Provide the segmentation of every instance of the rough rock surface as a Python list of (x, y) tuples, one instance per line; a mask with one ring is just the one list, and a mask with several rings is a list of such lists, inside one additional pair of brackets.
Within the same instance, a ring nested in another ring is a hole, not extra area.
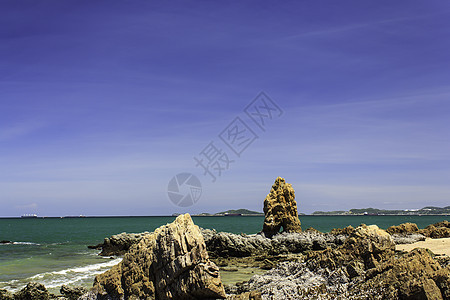
[(213, 263), (209, 259), (204, 240), (199, 228), (193, 222), (189, 214), (178, 216), (174, 222), (160, 227), (150, 234), (144, 236), (139, 243), (133, 245), (125, 255), (121, 263), (115, 266), (110, 270), (96, 277), (94, 284), (94, 290), (103, 297), (107, 295), (115, 299), (191, 299), (214, 298), (225, 298), (225, 292), (220, 277), (218, 267)]
[(237, 295), (231, 295), (226, 298), (229, 300), (260, 300), (262, 299), (261, 294), (259, 291), (253, 291), (249, 292), (245, 292)]
[(17, 300), (29, 300), (33, 299), (40, 300), (46, 300), (50, 299), (50, 295), (49, 293), (43, 284), (33, 282), (29, 282), (23, 289), (18, 292), (14, 294), (14, 299)]
[(261, 291), (263, 299), (450, 299), (450, 267), (443, 268), (426, 249), (416, 249), (409, 253), (396, 256), (394, 251), (395, 246), (391, 236), (374, 225), (370, 226), (363, 225), (356, 228), (353, 234), (346, 240), (344, 244), (336, 249), (309, 252), (303, 261), (281, 263), (275, 268), (262, 275), (255, 275), (249, 281), (238, 288), (238, 292), (257, 290)]
[(149, 232), (137, 233), (124, 233), (126, 232), (115, 235), (113, 235), (109, 238), (105, 238), (103, 243), (99, 244), (95, 246), (88, 246), (88, 248), (102, 250), (98, 255), (105, 256), (118, 255), (123, 255), (130, 249), (132, 245), (137, 244), (144, 236), (149, 234)]
[(66, 285), (62, 285), (60, 289), (60, 293), (66, 298), (70, 300), (76, 300), (88, 291), (86, 288), (82, 287), (71, 287)]
[(420, 231), (419, 230), (418, 226), (414, 223), (404, 223), (397, 226), (393, 226), (389, 227), (386, 231), (390, 234), (408, 234), (417, 233)]
[(279, 232), (281, 228), (286, 232), (301, 232), (301, 224), (298, 217), (297, 204), (295, 200), (295, 192), (291, 185), (285, 182), (285, 179), (278, 177), (272, 187), (269, 194), (267, 196), (264, 201), (264, 210), (265, 218), (262, 232), (269, 237)]
[(14, 298), (13, 294), (8, 291), (4, 289), (0, 289), (0, 300), (14, 300)]
[(420, 230), (420, 233), (428, 237), (435, 238), (445, 238), (450, 237), (450, 222), (446, 221), (444, 221), (431, 225), (428, 226), (424, 229)]
[(311, 250), (322, 250), (328, 247), (335, 248), (339, 245), (343, 244), (348, 236), (340, 235), (324, 234), (312, 231), (299, 233), (280, 233), (269, 238), (259, 234), (253, 235), (240, 235), (224, 232), (217, 232), (214, 230), (202, 229), (202, 231), (208, 251), (213, 257), (246, 257), (254, 255), (275, 255), (291, 253), (299, 253)]
[(414, 234), (392, 234), (392, 237), (395, 243), (395, 244), (399, 245), (400, 244), (411, 244), (417, 242), (426, 240), (426, 238), (425, 236), (421, 234), (417, 234), (413, 233)]

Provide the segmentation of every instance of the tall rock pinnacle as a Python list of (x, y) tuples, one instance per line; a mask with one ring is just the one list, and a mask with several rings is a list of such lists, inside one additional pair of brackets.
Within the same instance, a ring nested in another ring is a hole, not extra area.
[(284, 232), (301, 232), (301, 224), (298, 217), (297, 204), (295, 200), (295, 192), (291, 185), (291, 184), (286, 183), (284, 178), (278, 177), (272, 187), (269, 194), (267, 196), (264, 201), (264, 210), (265, 218), (262, 231), (266, 237), (270, 237), (279, 232), (282, 226)]

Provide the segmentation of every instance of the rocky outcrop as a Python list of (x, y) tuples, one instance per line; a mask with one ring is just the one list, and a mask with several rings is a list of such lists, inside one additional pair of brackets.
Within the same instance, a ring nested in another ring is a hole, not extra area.
[(410, 244), (426, 240), (426, 238), (424, 235), (420, 234), (412, 233), (414, 234), (392, 234), (392, 237), (396, 245), (404, 244)]
[(82, 287), (73, 287), (65, 285), (62, 285), (60, 289), (60, 293), (66, 298), (70, 300), (75, 300), (79, 299), (82, 295), (88, 292), (88, 291), (86, 288)]
[(434, 238), (445, 238), (450, 237), (450, 222), (446, 221), (442, 221), (428, 226), (424, 229), (419, 229), (415, 223), (404, 223), (397, 226), (392, 226), (387, 229), (387, 232), (393, 235), (393, 237), (398, 244), (403, 243), (410, 243), (418, 241), (423, 240), (427, 237)]
[(225, 292), (220, 277), (218, 267), (213, 263), (209, 259), (204, 240), (199, 228), (193, 222), (188, 213), (177, 217), (173, 223), (159, 227), (152, 233), (145, 235), (138, 244), (133, 245), (125, 255), (121, 263), (115, 266), (110, 270), (96, 277), (93, 289), (102, 297), (107, 295), (115, 299), (125, 298), (130, 299), (186, 299), (225, 298)]
[(249, 292), (245, 292), (237, 295), (230, 295), (228, 298), (227, 296), (227, 300), (262, 300), (261, 293), (258, 291), (253, 291)]
[(425, 229), (420, 230), (420, 233), (428, 237), (433, 238), (446, 238), (450, 237), (450, 222), (446, 221), (436, 223), (432, 225), (428, 225)]
[(14, 299), (17, 300), (29, 300), (33, 299), (40, 300), (47, 300), (51, 298), (50, 294), (47, 290), (43, 284), (33, 282), (29, 282), (23, 289), (18, 292), (14, 294)]
[(135, 244), (137, 244), (144, 236), (149, 234), (149, 232), (137, 233), (124, 233), (126, 232), (115, 235), (113, 235), (109, 238), (105, 238), (103, 243), (99, 244), (95, 246), (88, 246), (88, 248), (93, 249), (102, 250), (98, 255), (104, 256), (108, 256), (117, 255), (115, 256), (123, 255)]
[(284, 232), (301, 232), (301, 224), (298, 217), (297, 204), (295, 200), (295, 192), (291, 185), (285, 182), (285, 179), (278, 177), (272, 187), (269, 194), (267, 196), (264, 201), (264, 210), (265, 218), (262, 233), (266, 236), (270, 237), (278, 233), (282, 227)]
[(375, 226), (362, 225), (356, 228), (343, 245), (335, 249), (328, 249), (321, 251), (309, 252), (303, 261), (283, 262), (263, 275), (255, 275), (246, 283), (239, 286), (238, 292), (257, 290), (261, 291), (263, 299), (429, 299), (450, 299), (450, 269), (442, 267), (426, 249), (416, 249), (409, 253), (401, 253), (396, 255), (394, 251), (395, 245), (389, 234)]
[(280, 233), (269, 238), (259, 234), (253, 235), (240, 235), (224, 232), (217, 232), (214, 230), (202, 229), (202, 231), (208, 251), (214, 257), (246, 257), (254, 255), (275, 255), (291, 253), (299, 253), (311, 250), (322, 250), (328, 247), (333, 248), (343, 244), (347, 237), (343, 235), (324, 234), (313, 231), (298, 233)]
[(14, 298), (13, 294), (8, 291), (4, 289), (0, 289), (0, 300), (14, 300)]
[(419, 230), (418, 226), (414, 223), (404, 223), (397, 226), (393, 226), (389, 227), (386, 231), (390, 234), (408, 234), (417, 233), (420, 231)]
[(415, 223), (411, 223), (407, 222), (409, 223), (404, 223), (397, 226), (390, 226), (386, 231), (391, 234), (395, 244), (407, 244), (414, 243), (416, 242), (425, 240), (427, 238), (422, 234), (421, 234), (419, 229), (417, 225)]
[(350, 225), (344, 228), (335, 228), (330, 231), (330, 234), (337, 235), (344, 235), (349, 236), (349, 235), (354, 233), (355, 229), (355, 228)]

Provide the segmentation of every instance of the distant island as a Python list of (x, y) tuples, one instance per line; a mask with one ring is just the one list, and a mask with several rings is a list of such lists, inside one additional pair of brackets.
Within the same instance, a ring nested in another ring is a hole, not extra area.
[(194, 216), (264, 216), (264, 213), (255, 211), (253, 211), (246, 209), (239, 209), (235, 210), (229, 210), (212, 214), (210, 213), (204, 213), (193, 215)]
[(348, 211), (316, 211), (311, 214), (314, 215), (450, 215), (450, 205), (442, 208), (440, 207), (428, 206), (420, 209), (389, 210), (386, 210), (373, 208), (351, 209)]
[[(309, 215), (316, 216), (337, 215), (341, 216), (360, 215), (450, 215), (450, 206), (442, 207), (429, 206), (419, 209), (390, 210), (371, 208), (351, 209), (347, 211), (342, 210), (332, 211), (316, 211)], [(195, 216), (264, 216), (264, 213), (250, 210), (246, 209), (232, 209), (226, 211), (215, 213), (203, 213), (192, 215)], [(308, 215), (303, 213), (299, 213), (299, 216), (303, 216)], [(180, 214), (174, 214), (175, 216)]]

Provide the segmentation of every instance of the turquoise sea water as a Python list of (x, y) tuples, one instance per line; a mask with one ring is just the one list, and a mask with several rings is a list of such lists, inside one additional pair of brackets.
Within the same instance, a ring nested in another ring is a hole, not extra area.
[[(53, 292), (57, 292), (62, 284), (67, 284), (91, 286), (95, 275), (102, 273), (121, 260), (96, 256), (99, 251), (87, 249), (87, 245), (95, 245), (102, 242), (104, 238), (122, 232), (135, 232), (152, 231), (162, 225), (172, 222), (176, 217), (124, 217), (122, 218), (74, 218), (0, 219), (0, 240), (9, 240), (15, 244), (0, 244), (0, 288), (6, 288), (13, 291), (21, 288), (29, 281), (35, 281), (43, 283)], [(313, 227), (323, 232), (327, 232), (334, 228), (350, 226), (357, 226), (362, 223), (369, 224), (375, 224), (384, 229), (392, 225), (396, 225), (406, 222), (412, 222), (423, 228), (430, 224), (442, 221), (450, 218), (445, 216), (301, 216), (302, 228)], [(201, 227), (236, 233), (257, 233), (262, 229), (263, 217), (233, 217), (193, 217), (194, 222)]]

